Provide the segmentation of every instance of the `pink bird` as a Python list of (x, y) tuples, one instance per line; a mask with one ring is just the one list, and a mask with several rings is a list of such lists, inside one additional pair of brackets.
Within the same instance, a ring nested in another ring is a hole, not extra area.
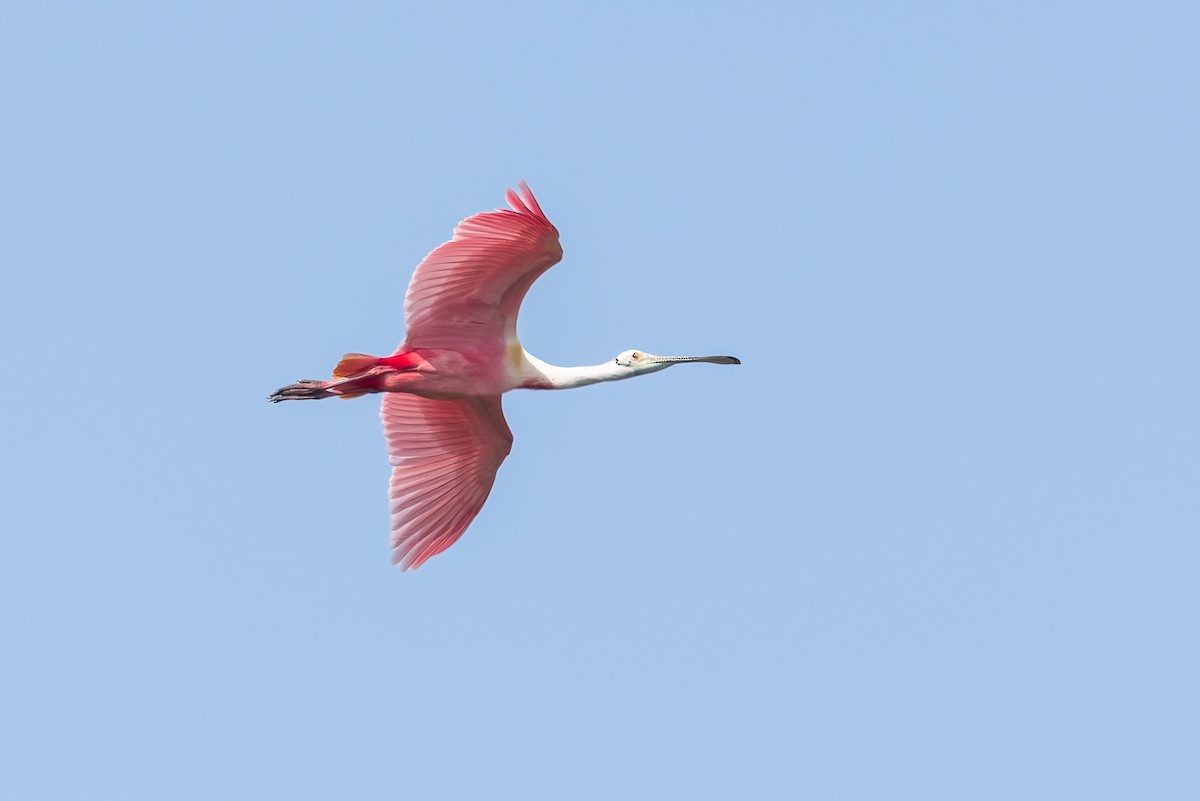
[(391, 356), (379, 357), (356, 353), (346, 354), (333, 371), (334, 381), (302, 380), (272, 393), (269, 401), (357, 397), (370, 393), (383, 393), (381, 413), (392, 469), (390, 484), (392, 561), (403, 569), (416, 568), (457, 541), (481, 509), (492, 488), (498, 468), (510, 452), (513, 438), (502, 411), (501, 394), (514, 389), (565, 389), (652, 373), (683, 362), (741, 364), (731, 356), (665, 357), (628, 349), (607, 362), (595, 366), (561, 367), (548, 364), (524, 350), (515, 331), (520, 304), (534, 280), (562, 258), (558, 232), (544, 214), (527, 185), (521, 181), (518, 192), (506, 191), (509, 209), (476, 214), (458, 223), (451, 240), (432, 251), (416, 268), (404, 300), (406, 339)]

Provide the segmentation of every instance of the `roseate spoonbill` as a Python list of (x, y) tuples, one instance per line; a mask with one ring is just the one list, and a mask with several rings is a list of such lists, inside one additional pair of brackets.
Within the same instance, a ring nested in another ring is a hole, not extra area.
[(347, 353), (334, 369), (332, 381), (302, 380), (270, 394), (269, 401), (357, 397), (370, 393), (384, 393), (381, 413), (392, 469), (390, 486), (393, 563), (413, 569), (456, 542), (479, 512), (493, 485), (498, 468), (509, 453), (513, 438), (502, 411), (501, 394), (513, 389), (566, 389), (656, 372), (686, 362), (741, 364), (732, 356), (660, 357), (641, 350), (626, 350), (599, 366), (555, 367), (526, 352), (517, 338), (516, 325), (520, 304), (535, 279), (562, 258), (558, 234), (523, 180), (518, 192), (506, 191), (509, 209), (476, 214), (458, 223), (451, 240), (432, 251), (416, 268), (404, 300), (406, 339), (392, 355), (384, 357)]

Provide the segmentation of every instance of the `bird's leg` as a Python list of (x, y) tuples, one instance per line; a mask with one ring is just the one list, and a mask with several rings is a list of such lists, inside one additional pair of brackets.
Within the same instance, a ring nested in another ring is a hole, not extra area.
[(279, 402), (285, 400), (320, 399), (342, 394), (340, 390), (331, 385), (345, 383), (338, 381), (327, 381), (306, 379), (281, 388), (267, 398), (272, 402)]
[(350, 376), (336, 378), (330, 381), (308, 379), (283, 387), (268, 397), (271, 402), (277, 402), (285, 400), (320, 399), (331, 397), (353, 398), (366, 394), (384, 391), (379, 378), (384, 374), (394, 372), (393, 368), (386, 366), (375, 366)]

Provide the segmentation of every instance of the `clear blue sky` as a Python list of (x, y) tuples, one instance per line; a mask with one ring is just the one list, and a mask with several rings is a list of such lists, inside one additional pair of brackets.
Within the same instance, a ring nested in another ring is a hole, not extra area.
[[(1200, 787), (1200, 429), (1197, 425), (1200, 276), (1200, 115), (1195, 3), (364, 4), (9, 3), (0, 14), (0, 300), (6, 383), (0, 468), (5, 550), (0, 575), (0, 797), (19, 799), (1022, 799), (1194, 799)], [(524, 177), (561, 231), (567, 256), (530, 292), (520, 330), (527, 349), (557, 364), (593, 364), (626, 349), (740, 355), (742, 368), (696, 367), (567, 393), (511, 393), (505, 405), (517, 442), (485, 510), (458, 545), (413, 574), (389, 567), (385, 455), (375, 399), (271, 406), (263, 398), (282, 383), (326, 374), (344, 351), (388, 352), (402, 339), (402, 295), (414, 264), (466, 214), (494, 207)]]

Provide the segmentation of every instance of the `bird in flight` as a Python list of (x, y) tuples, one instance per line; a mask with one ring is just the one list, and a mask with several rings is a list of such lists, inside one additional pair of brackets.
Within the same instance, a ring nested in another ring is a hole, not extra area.
[(302, 380), (273, 392), (270, 401), (357, 397), (382, 392), (381, 414), (392, 470), (390, 482), (392, 562), (406, 569), (416, 568), (457, 541), (481, 509), (492, 488), (498, 468), (510, 452), (513, 438), (503, 414), (500, 395), (512, 389), (565, 389), (652, 373), (680, 363), (741, 364), (732, 356), (661, 357), (641, 350), (626, 350), (606, 362), (592, 366), (562, 367), (548, 364), (523, 349), (516, 332), (519, 306), (534, 280), (563, 257), (558, 232), (541, 209), (525, 182), (505, 193), (510, 209), (479, 213), (459, 222), (450, 240), (429, 253), (416, 268), (404, 300), (406, 339), (393, 354), (384, 357), (347, 353), (333, 370), (333, 380)]

